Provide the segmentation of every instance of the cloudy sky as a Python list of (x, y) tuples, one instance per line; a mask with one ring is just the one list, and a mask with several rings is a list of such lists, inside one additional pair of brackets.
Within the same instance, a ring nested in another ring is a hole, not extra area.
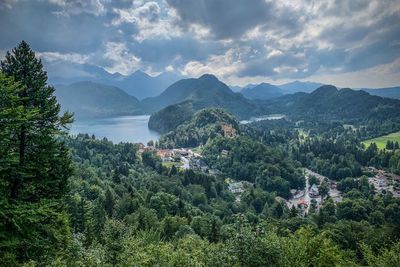
[(24, 38), (49, 67), (50, 73), (62, 65), (64, 72), (73, 71), (74, 66), (85, 64), (99, 66), (112, 73), (117, 72), (127, 75), (137, 70), (141, 70), (153, 75), (163, 72), (174, 72), (181, 75), (196, 77), (204, 73), (212, 73), (230, 85), (241, 85), (263, 81), (279, 83), (295, 80), (308, 80), (334, 84), (343, 87), (379, 87), (400, 85), (400, 0), (251, 0), (162, 0), (158, 1), (126, 0), (115, 1), (107, 0), (0, 0), (0, 57)]

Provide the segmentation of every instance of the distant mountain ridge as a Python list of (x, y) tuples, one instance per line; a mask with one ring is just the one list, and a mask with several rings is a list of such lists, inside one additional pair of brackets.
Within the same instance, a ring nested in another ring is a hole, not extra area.
[(117, 73), (112, 74), (100, 67), (84, 64), (75, 67), (77, 70), (70, 74), (66, 73), (55, 74), (49, 73), (49, 83), (57, 86), (61, 85), (65, 86), (73, 83), (86, 81), (93, 82), (100, 84), (115, 86), (134, 96), (140, 100), (149, 97), (157, 96), (170, 85), (184, 77), (171, 73), (165, 72), (153, 77), (139, 70), (127, 76)]
[(256, 87), (245, 88), (240, 92), (242, 95), (249, 99), (259, 99), (263, 100), (281, 96), (284, 94), (284, 91), (280, 88), (274, 85), (267, 83), (259, 83), (261, 84), (254, 86)]
[(245, 86), (242, 87), (238, 86), (230, 86), (231, 90), (235, 92), (242, 92), (245, 90), (253, 88), (263, 84), (268, 84), (272, 86), (278, 87), (285, 94), (291, 94), (299, 92), (307, 92), (307, 93), (311, 92), (315, 90), (324, 84), (320, 83), (305, 81), (304, 82), (300, 81), (295, 81), (287, 83), (286, 83), (278, 85), (279, 84), (274, 84), (263, 82), (262, 82), (258, 84), (249, 84)]
[(133, 96), (129, 95), (125, 92), (117, 87), (91, 82), (79, 82), (66, 86), (60, 86), (56, 87), (55, 95), (63, 111), (67, 110), (75, 113), (75, 119), (88, 119), (127, 115), (138, 115), (143, 113), (139, 100)]
[(277, 85), (277, 87), (281, 88), (284, 93), (287, 94), (291, 94), (299, 92), (302, 92), (309, 93), (324, 85), (324, 84), (313, 82), (307, 82), (296, 81), (292, 82), (280, 85)]
[(372, 95), (376, 95), (378, 96), (396, 99), (400, 99), (400, 86), (398, 87), (379, 88), (373, 89), (368, 89), (366, 88), (361, 90), (365, 91)]
[[(324, 85), (310, 93), (299, 92), (280, 96), (281, 90), (275, 86), (263, 83), (253, 88), (245, 89), (242, 93), (251, 99), (247, 99), (240, 93), (235, 93), (225, 84), (212, 75), (207, 74), (197, 78), (183, 79), (174, 83), (158, 96), (144, 99), (140, 101), (117, 87), (93, 82), (79, 82), (66, 86), (56, 86), (56, 95), (64, 110), (74, 111), (76, 119), (89, 118), (95, 118), (126, 115), (151, 114), (155, 113), (153, 119), (154, 125), (162, 125), (161, 129), (156, 129), (161, 132), (168, 131), (185, 120), (177, 118), (173, 113), (180, 112), (179, 117), (183, 114), (192, 114), (200, 109), (212, 107), (223, 108), (243, 119), (258, 115), (278, 113), (297, 115), (324, 116), (329, 119), (351, 118), (355, 119), (387, 113), (398, 114), (400, 101), (371, 95), (363, 90), (339, 89), (333, 86)], [(372, 93), (395, 97), (400, 88), (386, 88), (384, 89), (367, 89)], [(161, 124), (157, 122), (166, 118), (171, 118), (171, 123)], [(120, 79), (119, 74), (114, 74), (116, 79)], [(140, 76), (147, 77), (141, 73), (136, 74)]]

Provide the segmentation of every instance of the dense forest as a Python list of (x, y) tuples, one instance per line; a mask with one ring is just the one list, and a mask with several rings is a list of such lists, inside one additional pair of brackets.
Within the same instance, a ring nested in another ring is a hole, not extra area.
[[(158, 142), (158, 146), (171, 148), (176, 147), (195, 147), (206, 144), (210, 140), (218, 136), (228, 136), (233, 137), (239, 134), (239, 122), (237, 118), (223, 109), (217, 108), (206, 108), (208, 109), (203, 109), (195, 113), (174, 129), (162, 136)], [(165, 115), (160, 120), (166, 119)], [(172, 117), (167, 115), (168, 119)], [(167, 114), (171, 114), (170, 110)]]
[[(159, 145), (172, 146), (202, 146), (205, 161), (221, 173), (217, 175), (165, 166), (153, 150), (141, 152), (139, 145), (128, 143), (113, 144), (105, 138), (100, 140), (88, 135), (68, 136), (67, 130), (73, 118), (69, 113), (61, 114), (52, 87), (47, 85), (47, 74), (27, 43), (23, 42), (9, 53), (1, 63), (0, 90), (0, 266), (294, 266), (400, 266), (400, 200), (388, 192), (378, 193), (369, 183), (364, 167), (373, 166), (399, 173), (400, 152), (394, 145), (382, 151), (373, 144), (366, 148), (359, 142), (366, 136), (380, 135), (381, 130), (369, 127), (348, 127), (342, 122), (294, 121), (290, 118), (240, 125), (234, 116), (221, 109), (207, 109), (199, 111), (172, 132), (162, 137)], [(320, 210), (312, 206), (304, 217), (297, 208), (288, 209), (281, 200), (291, 196), (290, 190), (305, 187), (303, 167), (317, 171), (336, 181), (338, 187), (343, 193), (343, 201), (335, 203), (329, 196), (324, 197)], [(239, 201), (228, 187), (227, 178), (248, 181)], [(395, 130), (397, 122), (390, 126)]]

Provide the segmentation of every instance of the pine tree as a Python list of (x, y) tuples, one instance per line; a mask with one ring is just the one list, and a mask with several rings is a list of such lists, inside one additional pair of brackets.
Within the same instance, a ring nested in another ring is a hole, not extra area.
[(2, 183), (1, 184), (2, 197), (7, 197), (8, 193), (9, 184), (11, 184), (12, 174), (14, 170), (18, 165), (19, 160), (18, 137), (18, 129), (20, 129), (22, 125), (26, 123), (32, 115), (32, 113), (28, 113), (23, 105), (23, 101), (19, 96), (24, 89), (22, 85), (18, 83), (12, 78), (7, 78), (4, 74), (0, 72), (0, 175)]
[(64, 133), (63, 128), (68, 123), (72, 122), (72, 115), (67, 113), (59, 117), (60, 107), (54, 95), (54, 88), (47, 85), (47, 75), (43, 68), (41, 61), (35, 58), (35, 54), (26, 42), (22, 41), (18, 47), (13, 49), (12, 53), (7, 52), (5, 60), (1, 62), (1, 70), (7, 77), (12, 77), (22, 85), (24, 86), (19, 95), (24, 111), (30, 114), (29, 120), (24, 121), (16, 131), (18, 142), (18, 168), (15, 169), (15, 173), (10, 174), (13, 178), (10, 184), (9, 193), (10, 197), (15, 200), (20, 200), (37, 201), (43, 198), (58, 198), (63, 195), (66, 187), (66, 183), (71, 171), (70, 167), (70, 162), (67, 151), (63, 143), (59, 141), (59, 137)]
[(1, 186), (0, 217), (0, 262), (3, 253), (12, 253), (19, 262), (24, 262), (30, 259), (39, 260), (46, 257), (45, 252), (49, 255), (64, 246), (69, 233), (69, 230), (61, 199), (65, 196), (67, 180), (72, 171), (69, 153), (62, 140), (65, 133), (66, 124), (72, 122), (72, 114), (66, 113), (59, 117), (60, 107), (54, 95), (54, 88), (47, 85), (47, 77), (40, 60), (36, 59), (34, 53), (26, 42), (22, 41), (11, 53), (7, 52), (5, 60), (0, 63), (0, 138), (0, 182)]
[(104, 202), (105, 207), (104, 207), (106, 212), (109, 217), (112, 217), (113, 215), (114, 208), (115, 202), (114, 197), (110, 189), (111, 188), (107, 188), (105, 196), (105, 204)]

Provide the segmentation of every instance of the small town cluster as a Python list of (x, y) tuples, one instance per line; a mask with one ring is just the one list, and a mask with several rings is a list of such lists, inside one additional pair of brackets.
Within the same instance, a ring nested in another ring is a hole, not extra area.
[[(323, 203), (323, 197), (320, 193), (320, 186), (323, 181), (327, 181), (328, 189), (327, 195), (335, 202), (343, 201), (341, 193), (337, 188), (337, 182), (317, 173), (305, 168), (304, 173), (306, 183), (306, 187), (302, 190), (291, 189), (292, 196), (289, 200), (279, 197), (276, 198), (287, 206), (289, 209), (293, 207), (299, 209), (301, 215), (305, 216), (309, 212), (312, 202), (317, 212)], [(222, 174), (218, 170), (210, 168), (202, 159), (201, 152), (196, 152), (201, 150), (186, 148), (160, 149), (153, 146), (149, 146), (139, 143), (139, 153), (146, 151), (154, 151), (161, 159), (166, 166), (170, 166), (174, 165), (181, 169), (190, 169), (216, 176)], [(400, 197), (400, 176), (380, 170), (369, 166), (366, 170), (373, 175), (368, 180), (369, 184), (373, 185), (376, 191), (379, 193), (391, 192), (394, 197)], [(240, 202), (242, 194), (246, 188), (253, 187), (253, 183), (246, 181), (234, 180), (226, 177), (225, 181), (228, 185), (228, 189), (234, 194), (237, 202)], [(312, 177), (317, 180), (317, 183), (310, 183)], [(224, 150), (221, 153), (222, 157), (229, 152)]]

